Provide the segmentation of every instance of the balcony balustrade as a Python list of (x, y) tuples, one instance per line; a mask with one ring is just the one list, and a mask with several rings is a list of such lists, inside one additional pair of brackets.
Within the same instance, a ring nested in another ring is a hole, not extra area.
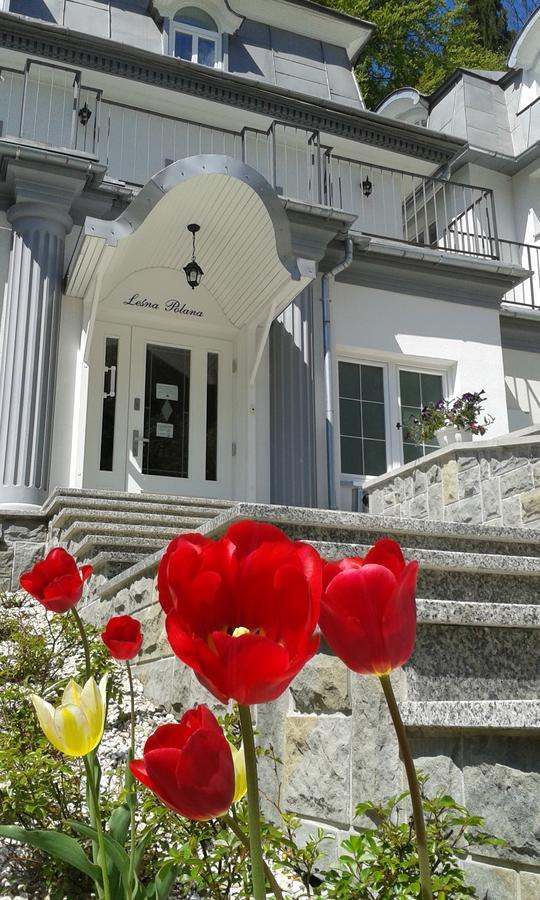
[(101, 91), (84, 85), (79, 71), (30, 60), (23, 71), (2, 68), (0, 79), (0, 137), (89, 153), (107, 166), (107, 177), (141, 187), (150, 177), (175, 160), (200, 154), (224, 154), (247, 163), (263, 175), (283, 198), (336, 208), (357, 215), (357, 229), (372, 236), (452, 252), (498, 259), (500, 249), (491, 190), (435, 177), (428, 177), (340, 156), (322, 141), (318, 131), (312, 131), (275, 121), (267, 131), (247, 127), (240, 131), (221, 129), (107, 100)]

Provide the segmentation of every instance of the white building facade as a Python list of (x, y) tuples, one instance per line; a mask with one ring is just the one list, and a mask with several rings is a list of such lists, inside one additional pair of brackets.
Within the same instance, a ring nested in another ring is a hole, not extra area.
[[(0, 335), (0, 505), (40, 507), (55, 487), (259, 501), (352, 509), (358, 486), (431, 450), (406, 443), (398, 425), (430, 400), (486, 389), (493, 437), (540, 422), (540, 58), (540, 14), (531, 20), (512, 49), (507, 73), (458, 72), (430, 99), (406, 89), (390, 96), (375, 113), (366, 110), (353, 74), (355, 60), (370, 36), (372, 25), (302, 0), (154, 0), (9, 0), (0, 14), (0, 277), (3, 281)], [(184, 270), (194, 258), (201, 271), (193, 288)]]

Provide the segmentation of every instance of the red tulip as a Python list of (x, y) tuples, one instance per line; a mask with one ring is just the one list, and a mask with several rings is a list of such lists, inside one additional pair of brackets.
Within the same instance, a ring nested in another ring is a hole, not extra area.
[(416, 637), (416, 603), (415, 598), (418, 563), (413, 561), (406, 564), (399, 544), (392, 540), (385, 539), (377, 542), (364, 559), (352, 558), (326, 564), (323, 575), (325, 589), (321, 603), (320, 626), (323, 634), (330, 647), (351, 670), (364, 674), (384, 675), (407, 662), (414, 649)]
[(205, 821), (225, 814), (233, 801), (235, 789), (235, 773), (231, 748), (214, 716), (206, 706), (202, 705), (185, 713), (179, 723), (160, 726), (146, 741), (142, 760), (134, 760), (129, 764), (133, 775), (147, 787), (167, 806), (184, 817), (194, 820)]
[(92, 572), (92, 566), (82, 566), (80, 572), (73, 557), (62, 548), (54, 548), (43, 561), (36, 563), (32, 569), (20, 576), (19, 582), (22, 588), (34, 597), (48, 610), (55, 613), (63, 613), (68, 611), (78, 603), (82, 595), (84, 584)]
[(111, 618), (108, 622), (105, 629), (101, 636), (104, 643), (113, 657), (119, 660), (130, 660), (137, 656), (141, 648), (143, 640), (140, 622), (128, 615), (124, 615)]
[(160, 564), (158, 575), (159, 599), (167, 616), (166, 623), (168, 638), (175, 655), (194, 670), (199, 680), (216, 698), (225, 703), (231, 698), (244, 705), (268, 702), (280, 696), (300, 670), (318, 649), (319, 637), (314, 635), (320, 606), (322, 563), (314, 548), (291, 540), (275, 526), (243, 521), (231, 526), (223, 538), (214, 542), (200, 535), (182, 535), (170, 544)]

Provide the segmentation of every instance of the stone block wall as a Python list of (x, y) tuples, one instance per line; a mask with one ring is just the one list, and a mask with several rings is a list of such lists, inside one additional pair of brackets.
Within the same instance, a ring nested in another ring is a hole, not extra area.
[(434, 452), (420, 460), (373, 480), (366, 489), (369, 497), (370, 514), (394, 517), (460, 523), (472, 525), (487, 524), (501, 526), (528, 526), (536, 528), (540, 527), (540, 438), (512, 443), (509, 436), (506, 443), (480, 441), (471, 444), (457, 445)]
[(19, 575), (32, 567), (35, 562), (43, 556), (47, 537), (47, 520), (45, 516), (4, 511), (0, 510), (0, 591), (17, 591)]

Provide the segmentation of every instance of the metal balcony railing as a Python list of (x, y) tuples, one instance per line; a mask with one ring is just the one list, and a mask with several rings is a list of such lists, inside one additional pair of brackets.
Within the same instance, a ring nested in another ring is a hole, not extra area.
[(525, 306), (540, 310), (540, 245), (535, 245), (499, 239), (499, 246), (500, 250), (499, 257), (502, 262), (518, 265), (530, 271), (531, 275), (523, 282), (515, 287), (504, 296), (503, 302), (519, 306)]
[(175, 160), (199, 154), (224, 154), (245, 162), (262, 174), (283, 198), (334, 207), (357, 215), (357, 229), (373, 236), (453, 252), (498, 258), (499, 249), (492, 191), (435, 177), (428, 177), (340, 156), (321, 141), (320, 133), (276, 121), (266, 131), (247, 127), (240, 131), (227, 130), (107, 100), (99, 90), (83, 85), (80, 71), (29, 60), (23, 72), (3, 67), (0, 76), (0, 136), (90, 153), (107, 165), (108, 176), (136, 186), (143, 185), (156, 173)]

